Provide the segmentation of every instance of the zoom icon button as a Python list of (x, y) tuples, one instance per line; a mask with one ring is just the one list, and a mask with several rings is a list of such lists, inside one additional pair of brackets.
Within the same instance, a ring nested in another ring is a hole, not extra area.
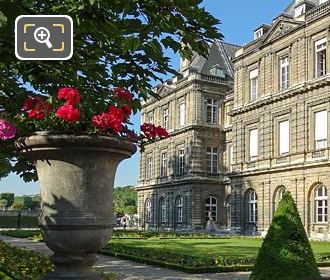
[(17, 58), (21, 60), (67, 60), (71, 58), (73, 53), (73, 26), (71, 17), (67, 16), (57, 15), (22, 15), (16, 18), (15, 27), (15, 53)]

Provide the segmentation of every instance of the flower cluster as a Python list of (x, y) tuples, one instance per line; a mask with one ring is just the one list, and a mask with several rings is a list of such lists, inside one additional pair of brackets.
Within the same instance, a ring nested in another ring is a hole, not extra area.
[(71, 123), (75, 123), (79, 121), (80, 119), (80, 114), (79, 110), (75, 107), (77, 104), (81, 99), (79, 92), (75, 89), (74, 88), (64, 87), (66, 88), (61, 88), (58, 92), (57, 98), (60, 100), (64, 99), (66, 101), (64, 105), (61, 106), (57, 109), (56, 116), (62, 119)]
[(153, 124), (143, 123), (145, 124), (141, 125), (141, 130), (143, 134), (148, 140), (152, 140), (158, 137), (168, 137), (168, 133), (165, 129), (160, 126), (156, 126)]
[(51, 104), (50, 104), (42, 99), (42, 98), (38, 96), (37, 97), (33, 97), (29, 96), (26, 100), (23, 105), (22, 109), (28, 113), (28, 117), (31, 119), (43, 119), (46, 115), (47, 114), (51, 112), (52, 108)]
[(107, 113), (102, 113), (93, 117), (92, 122), (94, 126), (102, 131), (105, 131), (109, 129), (116, 133), (121, 132), (123, 128), (123, 124), (125, 116), (124, 111), (121, 109), (114, 106), (110, 105)]
[[(37, 128), (39, 123), (46, 123), (52, 130), (53, 126), (51, 124), (56, 123), (56, 119), (60, 119), (62, 122), (57, 122), (60, 128), (66, 127), (66, 132), (75, 126), (66, 126), (65, 122), (74, 125), (79, 122), (79, 125), (75, 131), (90, 133), (115, 134), (120, 134), (135, 143), (153, 140), (157, 138), (164, 138), (168, 136), (167, 131), (162, 127), (146, 123), (141, 126), (141, 133), (139, 136), (133, 131), (127, 128), (132, 111), (131, 105), (132, 101), (132, 94), (128, 91), (122, 88), (118, 88), (114, 89), (114, 103), (107, 105), (107, 110), (103, 112), (99, 110), (96, 114), (90, 114), (91, 111), (89, 107), (86, 109), (88, 105), (83, 103), (83, 99), (77, 89), (65, 87), (58, 91), (56, 100), (52, 100), (51, 103), (39, 96), (33, 97), (31, 96), (27, 98), (22, 107), (22, 116), (21, 120), (34, 120), (33, 124)], [(14, 125), (7, 121), (0, 119), (0, 140), (7, 140), (15, 137), (16, 129)], [(80, 127), (86, 128), (84, 131), (80, 131)], [(43, 128), (46, 126), (39, 126)], [(85, 110), (81, 110), (85, 107)]]

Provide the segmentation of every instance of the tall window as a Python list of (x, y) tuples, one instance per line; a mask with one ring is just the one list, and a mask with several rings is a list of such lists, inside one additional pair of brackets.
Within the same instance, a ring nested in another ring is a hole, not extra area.
[(215, 197), (211, 196), (210, 196), (206, 198), (205, 203), (205, 212), (204, 210), (205, 221), (207, 222), (210, 218), (211, 217), (213, 221), (217, 221), (217, 200)]
[(165, 223), (166, 221), (166, 203), (164, 198), (161, 198), (160, 201), (159, 205), (160, 207), (160, 221), (161, 223)]
[(280, 84), (281, 90), (284, 90), (288, 88), (289, 86), (289, 58), (287, 57), (285, 57), (280, 59)]
[(256, 69), (251, 71), (250, 72), (250, 101), (255, 101), (257, 99), (258, 95), (258, 69)]
[(251, 129), (249, 133), (249, 149), (250, 155), (249, 153), (250, 159), (250, 161), (256, 161), (258, 157), (258, 129)]
[(207, 99), (207, 123), (210, 124), (214, 124), (218, 123), (218, 113), (217, 115), (218, 109), (218, 101), (214, 99)]
[(232, 172), (233, 170), (234, 153), (234, 149), (233, 146), (230, 146), (229, 149), (229, 171)]
[(179, 151), (178, 160), (178, 174), (184, 174), (185, 164), (185, 151), (184, 149), (180, 149)]
[(179, 103), (179, 124), (180, 126), (184, 126), (185, 124), (185, 104), (184, 100), (181, 100)]
[(326, 46), (327, 48), (326, 38), (323, 39), (316, 42), (315, 43), (315, 76), (318, 77), (324, 76), (326, 73)]
[(164, 108), (163, 111), (163, 126), (167, 131), (169, 128), (169, 112), (168, 108)]
[(154, 122), (154, 116), (153, 112), (149, 112), (147, 115), (147, 122), (151, 124), (155, 123)]
[(250, 190), (247, 196), (248, 214), (248, 222), (251, 223), (256, 223), (257, 221), (257, 196), (255, 191), (254, 190)]
[(147, 165), (146, 170), (147, 168), (147, 173), (146, 175), (147, 179), (151, 179), (152, 178), (153, 166), (153, 161), (152, 157), (148, 157), (147, 160)]
[(149, 198), (146, 202), (146, 212), (145, 210), (146, 214), (146, 219), (147, 223), (150, 223), (151, 221), (151, 201)]
[(281, 155), (285, 155), (289, 153), (289, 122), (287, 119), (286, 121), (280, 122), (279, 125), (279, 154)]
[(328, 203), (327, 188), (323, 185), (318, 187), (315, 189), (315, 222), (318, 223), (327, 223), (328, 219)]
[(315, 149), (319, 149), (326, 148), (327, 146), (328, 123), (328, 115), (326, 110), (322, 111), (320, 111), (315, 113), (315, 119), (314, 123), (315, 127)]
[(168, 167), (167, 153), (165, 152), (164, 151), (161, 155), (161, 175), (162, 177), (166, 177), (168, 172), (167, 173)]
[(176, 200), (176, 211), (177, 217), (176, 215), (176, 220), (178, 223), (182, 223), (183, 221), (183, 199), (180, 195)]
[(207, 160), (206, 165), (208, 174), (209, 173), (218, 173), (218, 148), (216, 147), (207, 147)]

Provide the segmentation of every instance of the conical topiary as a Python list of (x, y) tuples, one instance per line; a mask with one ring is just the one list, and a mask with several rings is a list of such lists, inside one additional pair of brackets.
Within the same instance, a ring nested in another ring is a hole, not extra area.
[(289, 192), (285, 192), (278, 206), (267, 234), (259, 251), (258, 256), (249, 280), (313, 280), (320, 279), (320, 274), (316, 264), (316, 261), (301, 220), (293, 198)]

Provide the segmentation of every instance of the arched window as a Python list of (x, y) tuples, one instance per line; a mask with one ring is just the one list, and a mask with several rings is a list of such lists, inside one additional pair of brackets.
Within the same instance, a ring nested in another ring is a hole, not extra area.
[(160, 221), (161, 223), (165, 223), (166, 221), (166, 203), (164, 198), (161, 198), (159, 203), (160, 211)]
[(145, 211), (146, 215), (146, 222), (149, 223), (151, 222), (151, 200), (149, 199), (147, 199), (145, 204), (146, 206), (144, 207), (146, 207)]
[(217, 222), (217, 200), (215, 197), (211, 196), (210, 196), (206, 198), (205, 203), (205, 209), (204, 213), (205, 221), (207, 222), (210, 218), (211, 217), (213, 221)]
[(248, 222), (251, 223), (256, 223), (257, 221), (257, 195), (255, 191), (254, 190), (250, 190), (247, 195), (248, 214)]
[(177, 196), (176, 203), (176, 222), (178, 223), (182, 223), (183, 221), (183, 199), (180, 195), (178, 198)]
[(231, 195), (229, 195), (226, 200), (227, 216), (227, 228), (229, 229), (231, 228), (231, 224), (232, 208), (232, 200)]
[(327, 188), (323, 185), (319, 186), (315, 189), (314, 198), (315, 196), (315, 222), (318, 223), (327, 223), (328, 219), (328, 203)]

